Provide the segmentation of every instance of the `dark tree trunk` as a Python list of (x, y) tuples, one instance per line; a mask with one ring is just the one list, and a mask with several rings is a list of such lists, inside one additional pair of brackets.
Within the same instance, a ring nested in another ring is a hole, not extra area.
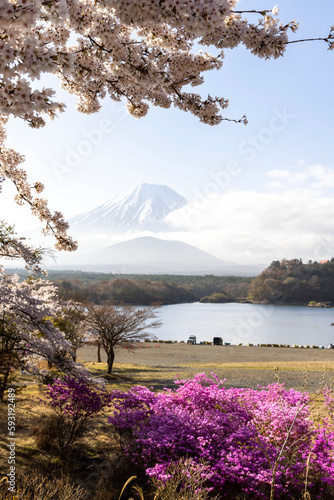
[(77, 358), (77, 352), (76, 354), (77, 348), (75, 348), (77, 347), (73, 348), (74, 354), (72, 356), (73, 361), (76, 362)]
[(99, 342), (97, 342), (97, 361), (100, 362), (101, 362), (101, 343)]
[(113, 347), (111, 347), (107, 354), (107, 366), (108, 364), (107, 374), (111, 375), (115, 356)]
[(0, 387), (0, 402), (3, 403), (4, 401), (4, 393), (6, 389), (7, 383), (9, 377), (10, 371), (10, 366), (8, 366), (5, 371), (3, 375), (3, 379), (1, 384)]

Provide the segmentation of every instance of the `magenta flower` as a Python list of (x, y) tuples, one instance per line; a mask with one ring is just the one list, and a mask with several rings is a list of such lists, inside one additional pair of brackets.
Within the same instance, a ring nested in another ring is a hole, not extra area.
[[(120, 430), (131, 430), (132, 442), (126, 446), (126, 452), (134, 462), (142, 461), (148, 475), (165, 481), (169, 466), (184, 457), (190, 458), (202, 468), (205, 463), (207, 484), (223, 496), (233, 487), (250, 494), (252, 498), (267, 498), (275, 471), (275, 493), (290, 498), (304, 487), (307, 468), (308, 482), (313, 498), (322, 498), (322, 485), (334, 485), (334, 418), (323, 423), (320, 428), (315, 425), (310, 413), (309, 396), (305, 393), (284, 389), (284, 385), (276, 384), (257, 390), (247, 389), (225, 388), (215, 375), (211, 380), (203, 374), (198, 374), (191, 380), (177, 381), (177, 390), (166, 389), (157, 395), (145, 387), (135, 386), (127, 393), (112, 391), (114, 410), (108, 421)], [(334, 410), (332, 393), (327, 393), (326, 405)]]

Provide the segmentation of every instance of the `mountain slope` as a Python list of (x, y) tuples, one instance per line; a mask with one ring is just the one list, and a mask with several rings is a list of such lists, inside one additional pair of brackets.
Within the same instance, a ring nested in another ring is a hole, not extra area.
[(161, 230), (166, 224), (163, 220), (167, 214), (182, 207), (187, 204), (187, 200), (166, 185), (144, 184), (138, 186), (128, 193), (115, 196), (105, 203), (88, 212), (79, 215), (69, 220), (70, 225), (72, 229), (82, 231), (101, 231), (106, 232), (117, 229), (119, 232), (131, 230)]
[(123, 273), (154, 273), (199, 274), (256, 275), (259, 271), (245, 266), (239, 266), (219, 259), (191, 245), (179, 241), (158, 239), (154, 237), (141, 237), (112, 245), (100, 250), (76, 257), (75, 268), (83, 270), (92, 271)]

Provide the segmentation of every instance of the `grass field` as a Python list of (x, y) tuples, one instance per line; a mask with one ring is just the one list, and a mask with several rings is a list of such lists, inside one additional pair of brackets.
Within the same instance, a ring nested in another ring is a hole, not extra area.
[[(195, 346), (184, 344), (152, 344), (147, 347), (137, 345), (131, 349), (117, 348), (115, 360), (114, 375), (107, 381), (111, 388), (119, 384), (125, 388), (138, 384), (152, 386), (159, 390), (165, 386), (171, 387), (175, 378), (188, 378), (199, 372), (204, 372), (208, 375), (213, 372), (222, 379), (226, 379), (226, 387), (250, 387), (255, 388), (259, 385), (265, 385), (276, 382), (278, 373), (281, 381), (285, 383), (288, 388), (305, 389), (305, 376), (307, 380), (307, 389), (311, 392), (316, 392), (320, 384), (324, 383), (325, 378), (328, 382), (334, 375), (334, 350), (274, 348), (227, 346)], [(78, 360), (88, 365), (91, 371), (98, 376), (102, 376), (106, 370), (106, 363), (96, 363), (96, 348), (92, 346), (87, 346), (78, 350)], [(103, 354), (101, 361), (105, 362), (106, 358)]]

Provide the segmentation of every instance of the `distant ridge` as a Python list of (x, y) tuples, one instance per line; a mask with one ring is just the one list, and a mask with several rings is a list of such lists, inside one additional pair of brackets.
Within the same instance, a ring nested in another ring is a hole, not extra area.
[(175, 240), (164, 240), (148, 236), (128, 240), (81, 256), (77, 255), (74, 268), (86, 271), (124, 273), (129, 274), (133, 273), (142, 274), (148, 273), (167, 274), (204, 274), (257, 276), (262, 269), (255, 266), (239, 266), (219, 259), (191, 245)]
[(119, 232), (123, 232), (131, 230), (147, 230), (156, 231), (168, 227), (164, 219), (169, 213), (186, 205), (188, 201), (172, 189), (165, 185), (161, 185), (144, 183), (127, 193), (114, 196), (110, 200), (90, 211), (73, 217), (69, 221), (71, 227), (74, 231), (87, 232), (104, 232), (106, 233), (115, 231)]

